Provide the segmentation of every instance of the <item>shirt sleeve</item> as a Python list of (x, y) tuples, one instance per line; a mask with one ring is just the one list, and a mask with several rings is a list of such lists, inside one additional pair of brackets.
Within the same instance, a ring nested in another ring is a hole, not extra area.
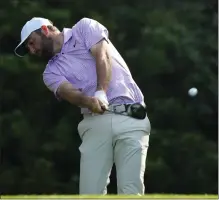
[(56, 74), (52, 72), (44, 72), (43, 75), (43, 79), (44, 83), (50, 91), (54, 93), (55, 97), (59, 100), (60, 100), (60, 98), (57, 93), (57, 91), (59, 87), (63, 82), (67, 82), (67, 80), (64, 76), (57, 74)]
[(85, 43), (86, 48), (89, 50), (90, 50), (92, 46), (96, 44), (103, 39), (105, 39), (108, 43), (108, 32), (107, 28), (97, 21), (92, 19), (86, 18), (84, 18), (79, 21), (80, 25), (79, 28), (83, 39)]

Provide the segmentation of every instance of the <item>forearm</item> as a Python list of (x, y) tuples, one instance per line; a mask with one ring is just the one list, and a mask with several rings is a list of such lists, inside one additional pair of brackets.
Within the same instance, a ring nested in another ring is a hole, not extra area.
[(90, 102), (90, 101), (92, 97), (88, 97), (78, 90), (74, 88), (73, 87), (70, 83), (66, 82), (65, 82), (58, 88), (57, 93), (62, 99), (68, 101), (70, 103), (80, 107), (84, 107), (89, 108)]
[(96, 60), (96, 64), (97, 82), (97, 90), (104, 90), (106, 92), (108, 88), (111, 78), (112, 71), (111, 62), (110, 56), (109, 56), (107, 52), (106, 52), (102, 55), (98, 56), (98, 58)]

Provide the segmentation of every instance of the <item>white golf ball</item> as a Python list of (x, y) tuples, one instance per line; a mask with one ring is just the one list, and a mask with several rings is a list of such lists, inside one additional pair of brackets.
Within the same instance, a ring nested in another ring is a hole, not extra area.
[(197, 95), (198, 93), (198, 92), (197, 88), (192, 87), (194, 88), (190, 88), (188, 92), (189, 96), (192, 96), (193, 97)]

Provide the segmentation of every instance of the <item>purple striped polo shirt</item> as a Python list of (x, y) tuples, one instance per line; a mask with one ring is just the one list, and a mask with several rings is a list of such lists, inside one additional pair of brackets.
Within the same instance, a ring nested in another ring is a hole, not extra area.
[[(91, 47), (103, 39), (105, 39), (109, 44), (109, 48), (112, 59), (112, 77), (106, 94), (108, 99), (109, 104), (128, 104), (138, 102), (144, 102), (144, 96), (134, 80), (125, 62), (111, 42), (108, 37), (108, 30), (101, 24), (95, 20), (87, 18), (83, 18), (74, 25), (71, 29), (67, 28), (63, 28), (64, 38), (64, 43), (62, 47), (61, 52), (56, 54), (52, 59), (50, 59), (43, 73), (43, 80), (46, 86), (56, 95), (57, 90), (61, 83), (67, 81), (71, 83), (74, 88), (78, 89), (88, 96), (94, 96), (97, 84), (96, 65), (95, 60), (89, 51)], [(89, 111), (85, 108), (81, 108), (83, 114)]]

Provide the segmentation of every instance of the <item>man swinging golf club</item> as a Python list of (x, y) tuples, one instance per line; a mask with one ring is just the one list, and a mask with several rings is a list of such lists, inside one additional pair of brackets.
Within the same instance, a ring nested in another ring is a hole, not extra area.
[(38, 17), (34, 17), (24, 25), (21, 31), (21, 41), (15, 49), (15, 54), (21, 57), (27, 52), (48, 62), (43, 73), (43, 80), (48, 89), (53, 92), (58, 99), (65, 100), (72, 104), (80, 107), (83, 115), (83, 119), (78, 126), (78, 131), (81, 138), (82, 142), (79, 148), (81, 153), (80, 168), (80, 194), (106, 194), (106, 189), (109, 182), (109, 177), (113, 163), (115, 163), (117, 174), (117, 178), (118, 194), (133, 194), (140, 195), (144, 194), (144, 177), (147, 152), (149, 144), (150, 127), (150, 123), (146, 113), (143, 95), (133, 78), (124, 60), (109, 39), (107, 28), (97, 21), (89, 18), (84, 18), (80, 20), (71, 28), (65, 28), (61, 32), (54, 26), (50, 20)]

